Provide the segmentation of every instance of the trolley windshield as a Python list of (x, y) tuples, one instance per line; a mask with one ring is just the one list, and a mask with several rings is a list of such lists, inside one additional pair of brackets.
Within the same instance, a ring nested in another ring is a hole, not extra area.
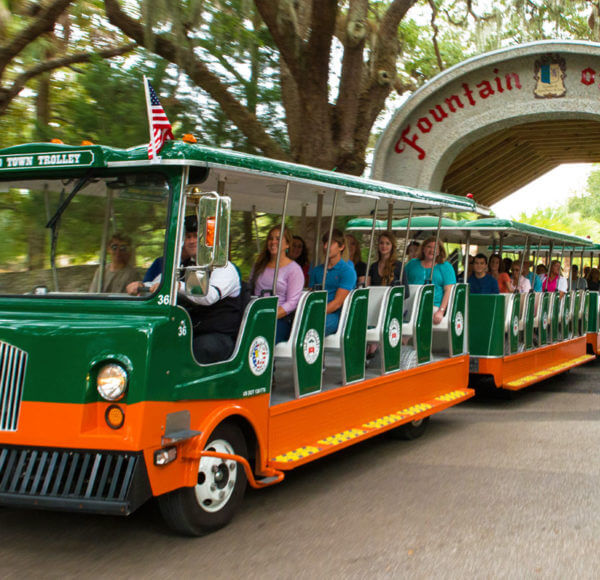
[(92, 171), (77, 177), (8, 181), (0, 181), (0, 221), (3, 233), (0, 249), (0, 295), (41, 295), (58, 294), (64, 297), (94, 296), (98, 298), (127, 297), (127, 284), (143, 280), (149, 266), (159, 258), (157, 265), (160, 272), (164, 250), (169, 197), (169, 188), (166, 178), (158, 172), (126, 173), (99, 176)]

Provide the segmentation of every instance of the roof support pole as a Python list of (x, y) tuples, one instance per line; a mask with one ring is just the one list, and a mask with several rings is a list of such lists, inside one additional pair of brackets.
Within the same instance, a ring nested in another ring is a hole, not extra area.
[(438, 225), (436, 231), (435, 245), (430, 279), (429, 278), (429, 283), (432, 283), (433, 279), (433, 275), (437, 257), (440, 236), (440, 232), (442, 223), (442, 218), (443, 210), (444, 209), (440, 208), (439, 213)]
[[(529, 253), (529, 238), (526, 234), (525, 240), (524, 247), (521, 258), (520, 267), (520, 272), (519, 276), (523, 276), (523, 268), (525, 257), (525, 255)], [(518, 293), (519, 291), (518, 287), (519, 279), (517, 279), (517, 284), (515, 289), (515, 293)]]
[(374, 208), (372, 224), (371, 233), (367, 263), (366, 268), (365, 285), (366, 287), (369, 276), (369, 272), (371, 263), (371, 258), (373, 250), (375, 231), (377, 216), (378, 207), (379, 199), (376, 199)]
[(321, 235), (321, 225), (323, 210), (323, 206), (324, 194), (320, 193), (317, 195), (316, 228), (315, 232), (314, 253), (314, 264), (319, 266), (320, 262), (321, 248), (321, 243), (320, 239)]
[(470, 253), (471, 232), (468, 231), (467, 234), (465, 250), (465, 258), (463, 261), (463, 270), (464, 268), (463, 277), (463, 283), (467, 283), (469, 263)]
[(326, 253), (324, 267), (324, 271), (322, 283), (323, 289), (325, 289), (326, 278), (327, 274), (328, 263), (333, 232), (337, 202), (339, 191), (335, 189), (334, 199), (333, 201), (331, 219), (329, 229), (329, 234)]
[(277, 255), (274, 274), (272, 293), (272, 297), (277, 295), (276, 290), (279, 269), (285, 230), (285, 220), (287, 212), (287, 204), (289, 195), (290, 183), (288, 180), (285, 185), (285, 190), (283, 207), (282, 211), (281, 222)]
[(409, 203), (409, 210), (406, 229), (405, 242), (403, 251), (403, 255), (401, 263), (400, 278), (400, 283), (403, 279), (403, 274), (406, 261), (407, 250), (409, 241), (412, 216), (413, 212), (413, 203)]

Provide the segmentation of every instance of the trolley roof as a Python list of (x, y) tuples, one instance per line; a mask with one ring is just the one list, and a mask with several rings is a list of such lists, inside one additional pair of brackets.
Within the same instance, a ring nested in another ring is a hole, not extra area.
[(78, 175), (94, 168), (135, 168), (146, 167), (151, 170), (167, 166), (189, 166), (209, 169), (208, 172), (192, 172), (191, 183), (206, 191), (217, 191), (219, 182), (224, 182), (223, 193), (232, 197), (234, 209), (249, 210), (255, 207), (261, 211), (280, 213), (286, 184), (290, 182), (287, 215), (316, 215), (317, 197), (324, 193), (324, 215), (330, 213), (334, 191), (346, 193), (338, 198), (336, 215), (367, 215), (373, 212), (377, 199), (381, 211), (387, 211), (390, 203), (394, 212), (406, 212), (412, 203), (414, 212), (442, 210), (476, 212), (478, 207), (472, 199), (416, 189), (238, 152), (172, 140), (165, 143), (158, 162), (148, 160), (146, 146), (122, 149), (97, 145), (77, 146), (49, 143), (26, 144), (0, 150), (0, 179), (31, 179), (34, 174), (40, 174), (40, 185), (59, 173), (63, 180), (66, 170), (71, 175)]
[[(531, 245), (540, 243), (545, 244), (553, 243), (570, 247), (577, 248), (598, 246), (588, 239), (506, 219), (494, 218), (455, 221), (443, 217), (441, 228), (441, 239), (447, 242), (465, 243), (470, 233), (470, 243), (476, 245), (490, 245), (498, 242), (502, 239), (504, 249), (523, 247), (523, 243), (527, 237)], [(439, 218), (435, 216), (419, 216), (411, 219), (410, 232), (410, 237), (416, 239), (427, 237), (438, 229)], [(347, 229), (358, 231), (370, 231), (373, 223), (372, 219), (361, 218), (348, 221)], [(392, 220), (392, 230), (406, 230), (408, 219)], [(384, 230), (388, 229), (386, 220), (376, 220), (376, 230)]]

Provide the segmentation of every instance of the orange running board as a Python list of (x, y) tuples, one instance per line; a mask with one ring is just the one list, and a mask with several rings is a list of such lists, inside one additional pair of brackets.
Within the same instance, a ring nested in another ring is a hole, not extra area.
[(328, 454), (332, 453), (359, 441), (369, 438), (403, 424), (422, 419), (446, 408), (474, 396), (474, 391), (470, 389), (461, 389), (444, 394), (427, 401), (382, 417), (375, 418), (360, 425), (350, 426), (344, 431), (326, 436), (318, 440), (279, 455), (269, 461), (269, 465), (276, 468), (288, 470)]
[(528, 386), (566, 371), (596, 358), (596, 355), (584, 355), (574, 359), (570, 360), (522, 377), (501, 385), (501, 388), (514, 391), (519, 390)]

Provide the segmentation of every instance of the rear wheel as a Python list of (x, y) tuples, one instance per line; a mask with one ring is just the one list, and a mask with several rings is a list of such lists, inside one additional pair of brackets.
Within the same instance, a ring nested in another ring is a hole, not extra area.
[[(185, 535), (200, 536), (216, 530), (229, 523), (240, 505), (247, 485), (247, 481), (243, 466), (234, 461), (211, 457), (202, 457), (198, 465), (197, 484), (192, 488), (181, 488), (158, 498), (161, 512), (167, 524), (176, 531)], [(239, 428), (232, 424), (223, 424), (215, 429), (204, 450), (223, 453), (240, 455), (247, 459), (247, 449), (245, 440)]]
[(422, 436), (425, 432), (427, 428), (429, 420), (429, 416), (424, 418), (402, 425), (390, 432), (395, 438), (406, 440), (413, 440)]

